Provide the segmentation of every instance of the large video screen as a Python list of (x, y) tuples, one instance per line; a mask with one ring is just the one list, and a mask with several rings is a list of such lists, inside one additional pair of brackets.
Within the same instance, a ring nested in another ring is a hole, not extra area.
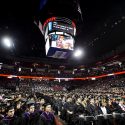
[(73, 50), (74, 48), (74, 38), (72, 36), (68, 36), (59, 34), (52, 34), (50, 35), (51, 47), (53, 47), (62, 49)]
[(70, 34), (74, 36), (76, 31), (74, 27), (71, 25), (66, 24), (59, 22), (49, 22), (48, 24), (48, 28), (49, 32), (56, 31), (64, 32)]

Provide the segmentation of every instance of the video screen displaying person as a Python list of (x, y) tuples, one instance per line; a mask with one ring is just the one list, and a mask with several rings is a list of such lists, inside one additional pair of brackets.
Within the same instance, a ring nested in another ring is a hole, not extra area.
[(74, 44), (74, 40), (71, 36), (67, 36), (54, 34), (51, 36), (52, 46), (52, 47), (61, 48), (62, 49), (66, 49), (73, 50)]

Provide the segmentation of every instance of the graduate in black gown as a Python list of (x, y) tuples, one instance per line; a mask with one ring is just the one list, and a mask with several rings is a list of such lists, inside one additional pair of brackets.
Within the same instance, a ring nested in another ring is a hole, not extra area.
[(74, 124), (77, 125), (84, 125), (84, 119), (83, 118), (86, 114), (86, 112), (84, 106), (83, 107), (81, 98), (78, 98), (76, 101), (76, 102), (74, 106), (74, 118), (75, 116), (74, 120)]
[(2, 125), (4, 116), (5, 114), (6, 108), (6, 104), (4, 103), (0, 103), (0, 125)]
[[(67, 102), (65, 103), (63, 112), (65, 112), (65, 119), (64, 119), (68, 125), (73, 125), (74, 124), (74, 121), (75, 120), (74, 117), (75, 115), (74, 115), (75, 105), (74, 104), (72, 98), (69, 97), (67, 100)], [(63, 114), (64, 114), (64, 113)]]
[(15, 106), (9, 106), (8, 108), (7, 106), (6, 114), (4, 118), (3, 119), (3, 125), (22, 125), (22, 120), (21, 122), (19, 118), (18, 120), (18, 117), (14, 115), (15, 110), (14, 107)]
[(40, 117), (38, 116), (40, 116), (38, 112), (35, 111), (35, 107), (34, 102), (28, 102), (27, 105), (27, 110), (23, 115), (23, 125), (40, 125), (39, 120)]
[(90, 116), (94, 116), (98, 115), (98, 109), (97, 111), (98, 107), (95, 103), (95, 99), (93, 98), (91, 98), (89, 103), (88, 103), (86, 108), (88, 116), (89, 115)]
[(24, 111), (23, 110), (21, 106), (22, 106), (22, 105), (21, 101), (17, 101), (15, 104), (15, 114), (16, 116), (21, 118), (23, 114)]
[(41, 97), (37, 100), (39, 101), (36, 103), (36, 109), (39, 114), (40, 115), (41, 115), (44, 109), (45, 99)]
[(40, 116), (40, 125), (56, 125), (54, 113), (53, 115), (52, 110), (51, 104), (47, 103), (48, 104), (44, 104), (44, 111)]
[(2, 119), (4, 116), (6, 112), (5, 112), (7, 107), (6, 103), (1, 103), (0, 106), (0, 118)]

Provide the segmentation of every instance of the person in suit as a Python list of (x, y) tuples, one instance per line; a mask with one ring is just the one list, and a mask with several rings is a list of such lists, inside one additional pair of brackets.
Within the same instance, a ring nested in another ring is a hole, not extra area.
[(98, 108), (98, 112), (99, 116), (101, 113), (102, 115), (111, 114), (111, 110), (107, 107), (107, 103), (105, 102), (101, 102), (100, 106)]
[(122, 98), (119, 102), (119, 105), (121, 109), (121, 113), (125, 113), (125, 107), (124, 100)]
[[(98, 115), (105, 115), (113, 113), (112, 112), (110, 108), (110, 106), (109, 108), (106, 101), (101, 101), (100, 106), (98, 108)], [(98, 120), (98, 124), (101, 125), (112, 125), (114, 121), (111, 119), (104, 119), (102, 120)]]

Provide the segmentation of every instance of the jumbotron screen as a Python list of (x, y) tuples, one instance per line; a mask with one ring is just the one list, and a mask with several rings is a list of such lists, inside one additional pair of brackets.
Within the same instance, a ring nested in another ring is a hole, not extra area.
[(72, 36), (59, 34), (49, 34), (47, 39), (46, 42), (46, 55), (49, 57), (61, 59), (67, 59), (73, 50), (74, 48), (74, 40)]
[(56, 34), (52, 34), (51, 36), (50, 34), (51, 47), (53, 47), (63, 49), (73, 50), (74, 48), (74, 40), (72, 36), (67, 36)]
[(46, 52), (46, 56), (49, 57), (61, 59), (67, 59), (71, 54), (74, 49), (74, 45), (75, 41), (74, 38), (76, 34), (76, 28), (74, 22), (66, 18), (63, 18), (53, 17), (48, 19), (44, 22), (43, 29), (43, 34), (45, 39), (46, 45), (45, 44)]
[(75, 30), (73, 26), (66, 24), (64, 24), (60, 22), (49, 22), (48, 24), (48, 28), (49, 32), (56, 31), (64, 32), (72, 35), (73, 37), (75, 35), (75, 31), (73, 30)]
[(44, 22), (43, 27), (43, 35), (47, 35), (51, 33), (51, 32), (55, 32), (55, 31), (59, 32), (63, 32), (71, 35), (74, 36), (76, 35), (76, 27), (74, 22), (68, 19), (63, 17), (64, 18), (55, 17), (51, 17), (53, 18), (49, 18)]

